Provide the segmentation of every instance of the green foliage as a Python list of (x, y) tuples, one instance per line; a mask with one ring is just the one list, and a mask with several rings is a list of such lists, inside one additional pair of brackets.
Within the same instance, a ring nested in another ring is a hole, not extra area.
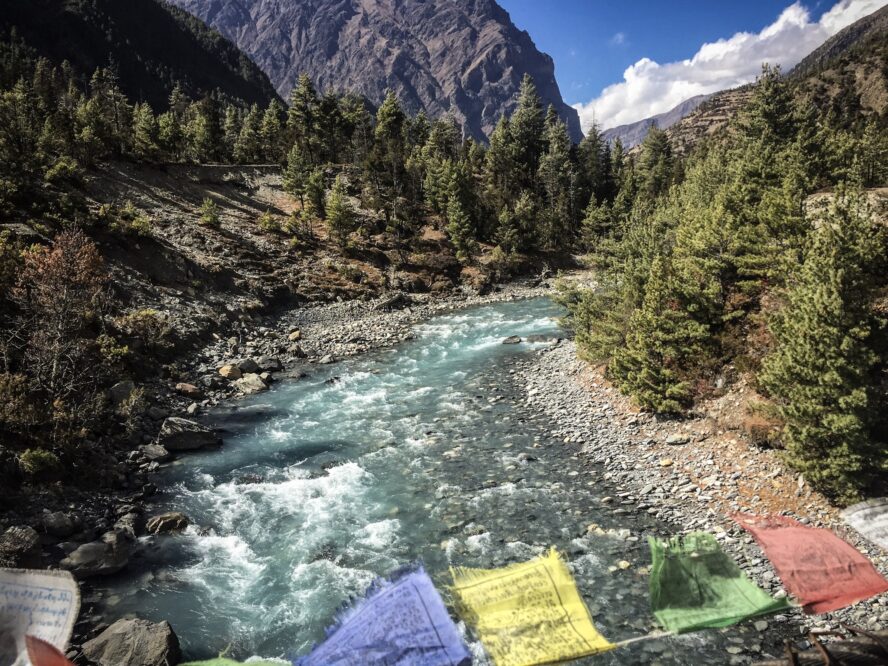
[(210, 198), (205, 198), (202, 203), (200, 210), (200, 215), (199, 220), (202, 225), (215, 228), (219, 226), (220, 224), (219, 206)]
[(447, 231), (450, 239), (456, 250), (456, 256), (460, 262), (466, 264), (470, 263), (474, 255), (477, 254), (478, 248), (472, 224), (458, 197), (454, 195), (450, 200), (447, 212)]
[(678, 297), (668, 259), (657, 256), (652, 263), (642, 304), (629, 319), (625, 345), (615, 350), (609, 372), (621, 389), (634, 398), (641, 407), (665, 413), (679, 412), (688, 405), (693, 395), (688, 372), (690, 364), (701, 352), (707, 333), (705, 328), (691, 319)]
[(874, 347), (874, 333), (886, 323), (876, 318), (871, 308), (874, 290), (880, 283), (886, 245), (885, 228), (874, 226), (860, 194), (840, 191), (828, 215), (819, 223), (797, 277), (786, 293), (786, 305), (770, 319), (776, 347), (765, 360), (758, 380), (776, 401), (782, 418), (789, 462), (803, 473), (811, 483), (847, 503), (856, 500), (885, 460), (885, 447), (873, 441), (874, 394), (877, 387), (872, 372), (879, 359)]
[(356, 229), (356, 216), (348, 197), (346, 186), (342, 176), (338, 174), (334, 182), (326, 202), (326, 222), (331, 235), (342, 248), (347, 247), (349, 235)]
[(262, 230), (269, 233), (276, 233), (281, 231), (282, 227), (280, 221), (267, 210), (261, 214), (257, 220), (257, 226)]
[(305, 192), (308, 212), (317, 219), (324, 219), (326, 216), (325, 180), (323, 171), (319, 169), (315, 169), (310, 174), (306, 183)]
[(34, 480), (39, 480), (41, 481), (50, 480), (60, 477), (62, 470), (62, 466), (61, 462), (56, 454), (50, 451), (39, 448), (31, 449), (29, 448), (22, 453), (19, 458), (19, 464), (27, 476)]

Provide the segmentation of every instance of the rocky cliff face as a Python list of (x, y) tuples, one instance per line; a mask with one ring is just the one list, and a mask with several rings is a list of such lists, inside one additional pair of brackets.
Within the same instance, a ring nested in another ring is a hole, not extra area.
[(489, 136), (500, 116), (513, 110), (520, 81), (526, 72), (531, 75), (545, 104), (553, 104), (576, 141), (582, 136), (577, 112), (563, 102), (555, 77), (552, 58), (538, 50), (527, 33), (515, 27), (507, 13), (493, 0), (172, 0), (176, 4), (198, 16), (230, 38), (268, 74), (278, 91), (286, 97), (301, 73), (306, 72), (321, 90), (358, 93), (374, 104), (380, 104), (388, 88), (395, 91), (406, 108), (413, 113), (423, 110), (434, 118), (450, 112), (471, 135), (477, 138)]

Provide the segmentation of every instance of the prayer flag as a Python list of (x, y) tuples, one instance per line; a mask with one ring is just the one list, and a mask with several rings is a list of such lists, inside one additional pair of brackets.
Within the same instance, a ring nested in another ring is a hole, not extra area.
[(191, 662), (184, 664), (179, 665), (181, 666), (281, 666), (283, 662), (258, 661), (240, 662), (225, 658), (217, 658), (208, 660), (196, 662)]
[(650, 592), (652, 609), (659, 622), (669, 631), (677, 633), (728, 626), (752, 617), (778, 611), (788, 606), (786, 600), (775, 600), (755, 585), (721, 549), (713, 536), (702, 532), (694, 532), (683, 537), (676, 537), (667, 541), (649, 538), (653, 561), (650, 580)]
[(845, 522), (855, 529), (869, 541), (888, 551), (888, 498), (876, 498), (846, 508), (842, 513)]
[(452, 570), (454, 585), (452, 590), (465, 617), (474, 627), (485, 647), (497, 666), (527, 666), (577, 658), (614, 649), (613, 645), (598, 633), (569, 571), (554, 547), (547, 555), (527, 562), (493, 570), (460, 568)]
[(464, 666), (470, 663), (470, 655), (431, 580), (421, 566), (414, 570), (399, 575), (393, 580), (379, 579), (373, 584), (363, 600), (344, 613), (328, 631), (327, 639), (309, 654), (296, 661), (297, 666)]
[(806, 526), (791, 518), (783, 516), (760, 517), (737, 513), (735, 520), (755, 538), (775, 568), (787, 590), (799, 600), (807, 613), (823, 613), (839, 609), (888, 590), (888, 582), (860, 552), (828, 530)]
[(205, 661), (190, 661), (186, 664), (181, 664), (178, 666), (279, 666), (286, 662), (276, 661), (236, 661), (222, 657), (214, 659), (208, 659)]
[[(0, 568), (0, 665), (28, 666), (31, 662), (28, 655), (27, 637), (37, 638), (60, 651), (65, 650), (80, 608), (79, 585), (68, 571), (28, 570)], [(39, 650), (40, 646), (36, 643), (33, 650)]]

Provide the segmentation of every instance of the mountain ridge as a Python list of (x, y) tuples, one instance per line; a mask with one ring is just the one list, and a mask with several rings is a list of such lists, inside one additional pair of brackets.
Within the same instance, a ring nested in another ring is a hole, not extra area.
[(89, 76), (96, 68), (114, 64), (122, 88), (133, 101), (146, 101), (156, 108), (165, 108), (170, 93), (177, 83), (189, 97), (198, 97), (220, 90), (226, 97), (264, 105), (277, 96), (266, 75), (229, 41), (188, 13), (162, 0), (129, 0), (125, 3), (109, 0), (8, 0), (0, 17), (0, 34), (13, 31), (40, 55), (54, 62), (69, 61), (82, 76)]
[(612, 144), (619, 138), (625, 148), (631, 148), (641, 143), (652, 125), (656, 125), (660, 129), (667, 129), (695, 110), (713, 95), (703, 94), (686, 99), (668, 111), (634, 122), (606, 129), (601, 132), (602, 138)]
[(356, 93), (378, 106), (389, 88), (395, 92), (408, 112), (424, 111), (433, 118), (452, 114), (469, 135), (481, 140), (489, 136), (501, 116), (513, 112), (523, 74), (531, 74), (544, 104), (554, 106), (575, 142), (582, 138), (578, 112), (564, 102), (555, 79), (553, 58), (538, 50), (528, 33), (513, 24), (507, 11), (492, 0), (309, 0), (284, 6), (274, 0), (173, 0), (174, 4), (198, 16), (232, 40), (266, 72), (280, 94), (287, 95), (301, 73), (306, 73), (323, 92)]

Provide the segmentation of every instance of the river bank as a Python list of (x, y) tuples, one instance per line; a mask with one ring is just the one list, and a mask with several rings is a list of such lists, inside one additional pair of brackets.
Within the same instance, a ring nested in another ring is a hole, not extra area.
[[(674, 526), (676, 534), (696, 530), (711, 531), (747, 574), (773, 595), (786, 596), (776, 573), (751, 536), (730, 519), (733, 512), (776, 513), (791, 516), (804, 523), (833, 530), (867, 556), (883, 574), (888, 574), (888, 554), (843, 523), (837, 508), (805, 484), (804, 479), (786, 467), (775, 450), (759, 448), (745, 439), (738, 429), (727, 429), (724, 422), (701, 416), (676, 420), (638, 412), (596, 369), (578, 359), (574, 342), (567, 340), (555, 348), (539, 351), (516, 371), (525, 387), (525, 405), (532, 410), (540, 410), (551, 420), (554, 438), (581, 446), (584, 457), (603, 466), (603, 479), (617, 486), (615, 494), (600, 500), (617, 516), (650, 515)], [(884, 628), (888, 622), (888, 593), (836, 612), (810, 617), (798, 612), (766, 618), (760, 622), (788, 625), (790, 634), (802, 640), (809, 630), (840, 630), (840, 622), (870, 630)], [(736, 401), (736, 394), (730, 394), (724, 399)]]

